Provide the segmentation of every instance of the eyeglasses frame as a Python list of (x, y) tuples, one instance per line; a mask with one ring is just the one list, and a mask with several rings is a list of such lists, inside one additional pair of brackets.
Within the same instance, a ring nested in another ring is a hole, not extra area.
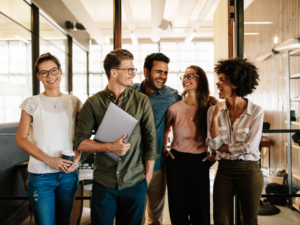
[[(200, 76), (196, 74), (191, 73), (189, 74), (180, 76), (179, 79), (183, 81), (185, 78), (186, 78), (190, 80), (194, 78), (194, 76), (198, 77), (199, 79)], [(192, 77), (190, 78), (186, 77), (189, 75), (192, 74)], [(183, 78), (182, 79), (182, 77), (183, 77)]]
[[(121, 70), (127, 70), (128, 74), (129, 75), (133, 74), (132, 73), (133, 72), (137, 73), (137, 68), (114, 68), (112, 69)], [(132, 72), (130, 73), (129, 74), (129, 70), (132, 70)]]
[[(37, 75), (39, 75), (43, 78), (47, 78), (49, 75), (49, 71), (52, 75), (56, 76), (60, 73), (58, 72), (57, 74), (53, 74), (51, 71), (51, 70), (56, 69), (58, 69), (59, 72), (60, 68), (59, 67), (55, 67), (49, 70), (43, 70), (37, 73)], [(47, 72), (47, 76), (43, 77), (41, 74), (41, 72), (42, 72), (45, 71)]]

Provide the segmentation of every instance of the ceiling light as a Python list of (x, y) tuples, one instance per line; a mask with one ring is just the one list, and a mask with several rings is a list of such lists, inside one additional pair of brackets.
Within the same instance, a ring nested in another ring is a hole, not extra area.
[(138, 45), (138, 41), (136, 36), (133, 31), (132, 33), (131, 31), (131, 38), (133, 45)]
[(105, 44), (108, 45), (110, 44), (110, 40), (109, 37), (106, 37), (105, 40)]
[(25, 39), (17, 35), (15, 35), (16, 38), (28, 44), (30, 43)]
[(244, 22), (244, 24), (273, 24), (273, 22)]
[(259, 35), (259, 33), (244, 33), (244, 35)]
[(194, 29), (193, 31), (188, 38), (185, 39), (184, 44), (188, 44), (192, 41), (196, 34), (196, 32)]

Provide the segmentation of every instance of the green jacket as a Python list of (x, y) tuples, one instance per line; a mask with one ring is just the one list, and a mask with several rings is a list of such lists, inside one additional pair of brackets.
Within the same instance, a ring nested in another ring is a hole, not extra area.
[(133, 186), (145, 178), (145, 169), (144, 162), (148, 160), (156, 160), (159, 156), (157, 153), (157, 137), (155, 120), (149, 98), (145, 95), (129, 88), (125, 89), (120, 98), (119, 102), (117, 102), (113, 93), (106, 86), (106, 89), (97, 93), (88, 99), (83, 106), (78, 115), (78, 121), (76, 125), (76, 129), (73, 142), (76, 150), (82, 141), (90, 138), (93, 130), (96, 131), (101, 123), (107, 108), (110, 102), (114, 103), (134, 117), (139, 121), (129, 141), (131, 146), (127, 153), (116, 162), (103, 153), (96, 153), (95, 156), (94, 181), (95, 181), (107, 187), (122, 189)]

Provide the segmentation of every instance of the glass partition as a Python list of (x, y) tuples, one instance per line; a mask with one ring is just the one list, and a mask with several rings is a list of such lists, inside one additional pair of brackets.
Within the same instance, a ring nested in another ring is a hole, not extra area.
[(83, 103), (85, 102), (88, 96), (87, 89), (87, 52), (80, 47), (77, 43), (73, 42), (73, 90), (73, 94), (79, 98)]
[(178, 90), (180, 94), (183, 90), (181, 79), (180, 81), (179, 76), (183, 74), (187, 67), (191, 65), (195, 65), (201, 67), (205, 72), (207, 76), (209, 84), (210, 90), (210, 95), (214, 96), (214, 77), (213, 73), (214, 63), (214, 47), (213, 42), (193, 42), (187, 45), (180, 43), (172, 42), (170, 43), (160, 43), (160, 48), (162, 53), (163, 53), (170, 58), (169, 69), (169, 73), (168, 80), (166, 84), (171, 87)]
[[(28, 97), (32, 95), (31, 50), (31, 32), (24, 27), (16, 23), (2, 14), (0, 14), (0, 91), (0, 123), (15, 122), (19, 121), (21, 111), (18, 106)], [(25, 4), (24, 9), (26, 16), (26, 11), (30, 11), (30, 7)], [(13, 5), (19, 1), (12, 1)], [(29, 7), (27, 10), (25, 6)]]
[(8, 17), (15, 21), (26, 28), (26, 29), (31, 30), (31, 8), (27, 3), (22, 0), (0, 0), (0, 13), (2, 13)]

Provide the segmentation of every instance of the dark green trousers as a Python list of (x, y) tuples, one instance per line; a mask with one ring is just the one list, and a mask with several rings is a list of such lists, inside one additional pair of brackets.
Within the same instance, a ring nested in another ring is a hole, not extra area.
[(239, 194), (240, 202), (241, 221), (243, 225), (258, 225), (257, 217), (260, 198), (263, 186), (263, 177), (257, 161), (227, 160), (220, 160), (214, 184), (213, 198), (214, 224), (217, 225), (233, 225), (233, 200), (236, 190)]

